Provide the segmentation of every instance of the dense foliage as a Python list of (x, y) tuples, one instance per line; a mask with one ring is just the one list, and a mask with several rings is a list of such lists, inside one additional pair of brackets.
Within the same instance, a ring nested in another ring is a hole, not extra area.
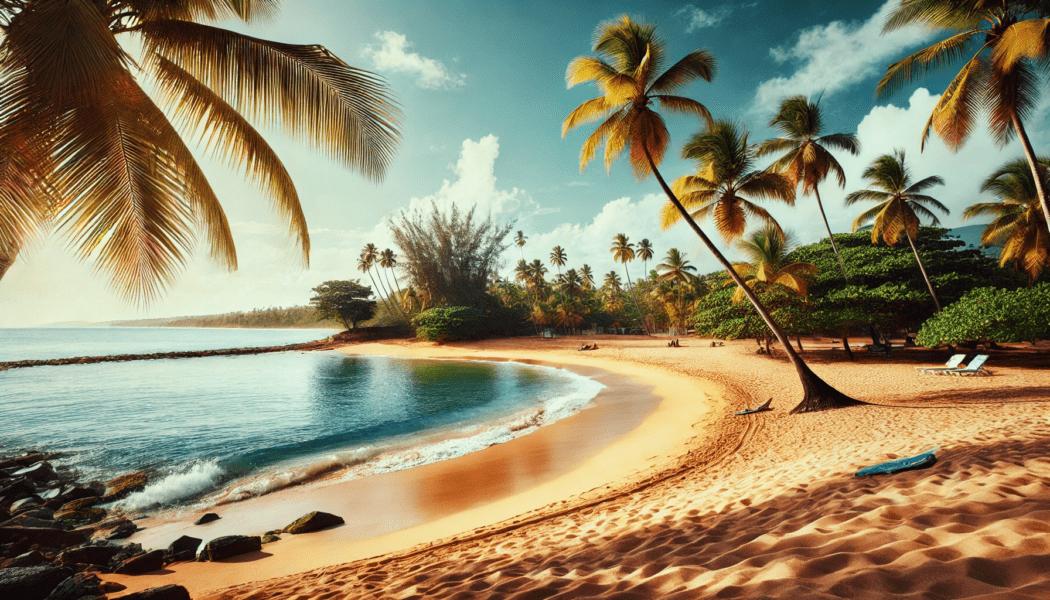
[(1033, 287), (1010, 290), (988, 287), (974, 289), (924, 323), (918, 333), (916, 341), (923, 346), (934, 347), (946, 344), (959, 344), (967, 342), (1016, 342), (1050, 338), (1050, 283), (1042, 283)]
[(368, 299), (373, 295), (372, 288), (360, 284), (358, 280), (332, 280), (323, 283), (312, 290), (316, 295), (311, 300), (311, 304), (317, 309), (318, 313), (327, 318), (338, 319), (350, 330), (355, 330), (357, 323), (370, 319), (376, 312), (376, 302)]
[(253, 310), (249, 312), (236, 312), (217, 315), (181, 318), (167, 321), (160, 325), (175, 327), (220, 327), (243, 328), (334, 328), (341, 325), (341, 320), (328, 319), (320, 315), (314, 306), (298, 306), (289, 308), (273, 307)]
[(430, 308), (415, 316), (412, 321), (419, 339), (442, 342), (477, 339), (501, 335), (515, 335), (528, 331), (524, 312), (497, 306), (487, 311), (471, 307), (453, 306)]

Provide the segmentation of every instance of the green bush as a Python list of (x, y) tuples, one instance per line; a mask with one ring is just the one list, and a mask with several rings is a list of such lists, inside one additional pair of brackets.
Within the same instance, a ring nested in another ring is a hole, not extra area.
[(961, 344), (965, 342), (1016, 342), (1050, 338), (1050, 283), (1043, 283), (1026, 289), (1006, 290), (993, 287), (976, 288), (926, 321), (919, 330), (916, 340), (918, 344), (928, 347), (934, 347), (946, 344)]
[(454, 306), (452, 307), (437, 307), (426, 310), (413, 318), (413, 324), (418, 338), (433, 341), (445, 342), (480, 338), (485, 330), (485, 315), (481, 310), (468, 307)]

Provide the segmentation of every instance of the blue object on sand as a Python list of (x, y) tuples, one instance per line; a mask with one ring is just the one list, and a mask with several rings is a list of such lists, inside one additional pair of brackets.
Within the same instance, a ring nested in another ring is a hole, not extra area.
[(936, 459), (935, 452), (940, 448), (935, 448), (921, 454), (910, 457), (903, 458), (875, 465), (861, 469), (855, 473), (856, 477), (881, 474), (892, 474), (904, 471), (926, 468), (936, 463)]

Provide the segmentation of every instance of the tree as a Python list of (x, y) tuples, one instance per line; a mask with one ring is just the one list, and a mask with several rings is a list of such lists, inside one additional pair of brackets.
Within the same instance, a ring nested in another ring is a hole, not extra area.
[(844, 277), (848, 280), (843, 261), (839, 253), (820, 198), (818, 186), (831, 173), (835, 174), (840, 187), (844, 187), (846, 182), (845, 175), (841, 166), (826, 147), (833, 147), (855, 155), (859, 153), (860, 145), (856, 135), (836, 133), (822, 136), (823, 121), (818, 101), (811, 103), (804, 95), (784, 99), (777, 114), (770, 122), (770, 126), (780, 130), (783, 136), (763, 142), (756, 153), (759, 157), (780, 152), (786, 152), (770, 167), (787, 175), (796, 187), (800, 185), (802, 195), (813, 194)]
[(634, 248), (634, 244), (629, 242), (629, 238), (624, 233), (618, 233), (614, 238), (610, 251), (614, 256), (614, 260), (620, 262), (624, 265), (627, 285), (630, 294), (647, 333), (652, 334), (648, 331), (648, 327), (645, 323), (644, 314), (638, 303), (633, 284), (629, 274), (627, 263), (633, 261), (636, 255)]
[(370, 287), (361, 285), (358, 280), (329, 280), (311, 290), (316, 294), (310, 301), (322, 317), (340, 320), (349, 330), (355, 330), (358, 322), (366, 321), (374, 316), (377, 303), (368, 299), (373, 293)]
[(1050, 226), (1050, 211), (1039, 165), (1022, 121), (1031, 116), (1036, 107), (1040, 87), (1037, 70), (1043, 68), (1050, 57), (1050, 40), (1047, 36), (1050, 8), (1042, 1), (990, 2), (979, 0), (901, 0), (900, 4), (888, 17), (883, 29), (887, 32), (917, 23), (948, 35), (945, 39), (888, 66), (886, 74), (877, 86), (876, 95), (891, 93), (921, 75), (948, 66), (963, 57), (967, 60), (941, 96), (922, 133), (923, 145), (932, 129), (952, 151), (958, 151), (971, 133), (977, 111), (989, 109), (989, 128), (1000, 148), (1016, 135), (1022, 145), (1035, 184), (1036, 192), (1046, 223)]
[(898, 150), (892, 155), (881, 155), (863, 172), (863, 177), (870, 181), (870, 188), (849, 193), (845, 200), (847, 206), (864, 201), (872, 201), (880, 203), (858, 216), (853, 223), (853, 232), (868, 222), (872, 222), (871, 239), (873, 244), (877, 244), (880, 237), (889, 245), (895, 245), (902, 231), (910, 246), (937, 310), (941, 311), (941, 305), (914, 242), (917, 235), (921, 216), (929, 219), (934, 226), (940, 225), (937, 217), (927, 206), (937, 209), (948, 215), (950, 210), (936, 199), (921, 193), (934, 185), (944, 185), (943, 179), (938, 176), (930, 176), (912, 184), (910, 173), (905, 164), (904, 150)]
[[(634, 23), (628, 16), (602, 24), (597, 29), (593, 49), (598, 57), (579, 57), (570, 63), (566, 76), (569, 87), (587, 81), (597, 84), (603, 95), (579, 105), (563, 122), (563, 133), (586, 122), (606, 118), (587, 139), (581, 152), (581, 171), (593, 157), (598, 146), (604, 143), (606, 168), (629, 147), (630, 163), (638, 180), (654, 175), (671, 202), (708, 249), (740, 286), (745, 285), (729, 263), (689, 214), (659, 173), (658, 167), (669, 143), (669, 135), (661, 117), (652, 107), (654, 102), (671, 111), (699, 116), (712, 123), (708, 109), (694, 100), (669, 94), (698, 79), (711, 80), (715, 71), (715, 60), (707, 50), (698, 50), (690, 53), (659, 75), (664, 59), (664, 45), (654, 34), (654, 26)], [(747, 289), (746, 293), (763, 320), (784, 344), (790, 361), (797, 371), (804, 390), (803, 400), (792, 412), (804, 412), (860, 403), (843, 394), (819, 378), (786, 342), (786, 335), (777, 325), (757, 296)]]
[[(34, 163), (43, 172), (24, 174), (35, 180), (29, 200), (35, 210), (11, 210), (20, 197), (18, 174), (0, 175), (0, 214), (19, 219), (19, 228), (0, 227), (0, 264), (7, 264), (22, 245), (25, 231), (56, 224), (84, 258), (93, 258), (98, 269), (107, 272), (118, 291), (129, 300), (145, 303), (158, 297), (173, 280), (201, 234), (213, 259), (223, 267), (236, 269), (237, 259), (233, 238), (221, 204), (183, 139), (198, 136), (207, 151), (243, 171), (259, 186), (288, 225), (307, 263), (310, 247), (308, 230), (295, 187), (279, 158), (252, 124), (276, 125), (343, 165), (373, 180), (381, 180), (398, 146), (400, 113), (382, 78), (348, 65), (322, 47), (273, 43), (204, 23), (234, 18), (250, 23), (274, 14), (276, 2), (260, 0), (211, 0), (155, 2), (146, 0), (38, 1), (0, 2), (0, 22), (5, 23), (0, 72), (5, 87), (0, 103), (0, 159), (17, 168), (38, 152), (45, 160)], [(141, 59), (134, 62), (116, 37), (129, 32), (141, 45)], [(156, 83), (160, 107), (139, 87), (138, 71)]]
[(485, 308), (490, 302), (487, 290), (490, 280), (501, 266), (500, 257), (510, 244), (504, 242), (511, 226), (499, 226), (493, 223), (491, 217), (479, 222), (474, 219), (474, 208), (462, 214), (456, 205), (444, 212), (433, 202), (429, 213), (418, 211), (411, 214), (404, 213), (391, 224), (392, 235), (403, 256), (402, 267), (412, 285), (437, 305)]
[(402, 294), (396, 273), (394, 273), (394, 268), (397, 264), (397, 258), (392, 249), (388, 248), (379, 253), (378, 262), (379, 266), (393, 273), (393, 280), (397, 290), (397, 295), (396, 300), (393, 296), (393, 289), (389, 284), (390, 277), (387, 278), (387, 289), (390, 290), (388, 296), (395, 307), (406, 323), (410, 323), (409, 319), (402, 306)]
[(585, 263), (581, 268), (579, 272), (582, 287), (587, 290), (593, 290), (595, 281), (591, 267)]
[(678, 309), (680, 320), (680, 325), (683, 331), (686, 327), (684, 316), (684, 307), (682, 303), (684, 285), (696, 270), (677, 248), (671, 248), (667, 253), (665, 260), (656, 267), (660, 280), (677, 283)]
[(648, 273), (647, 262), (653, 258), (654, 254), (652, 243), (647, 239), (642, 239), (638, 244), (636, 252), (636, 256), (643, 261), (643, 272), (647, 274)]
[[(359, 256), (358, 265), (358, 270), (368, 274), (374, 286), (378, 291), (379, 288), (373, 275), (372, 270), (378, 257), (378, 248), (372, 243), (368, 243), (362, 250)], [(384, 295), (380, 293), (378, 295), (381, 302), (383, 303), (386, 313), (392, 316), (394, 311), (391, 308)]]
[[(807, 295), (808, 280), (817, 273), (817, 269), (812, 263), (800, 262), (788, 262), (787, 258), (794, 244), (791, 234), (783, 234), (775, 228), (767, 227), (753, 233), (749, 239), (737, 241), (737, 247), (747, 258), (749, 262), (735, 263), (734, 267), (752, 289), (757, 286), (763, 288), (781, 286), (803, 298)], [(738, 287), (732, 298), (733, 302), (739, 302), (745, 299), (742, 289)], [(836, 252), (836, 258), (842, 260)], [(842, 272), (845, 278), (844, 266)]]
[[(1038, 279), (1043, 269), (1050, 265), (1050, 233), (1040, 207), (1032, 174), (1025, 160), (1019, 159), (1005, 164), (989, 176), (982, 185), (981, 191), (990, 193), (998, 198), (999, 202), (979, 203), (967, 207), (962, 215), (964, 221), (979, 216), (991, 215), (996, 218), (984, 230), (981, 241), (983, 246), (1001, 246), (1000, 265), (1013, 262), (1028, 275), (1030, 285)], [(1050, 182), (1046, 169), (1050, 166), (1050, 158), (1041, 158), (1040, 163), (1043, 169), (1044, 187)]]
[(1032, 287), (1012, 290), (989, 287), (975, 289), (925, 322), (919, 331), (916, 340), (921, 345), (931, 347), (950, 344), (1029, 341), (1033, 343), (1037, 340), (1050, 338), (1050, 283), (1042, 283)]

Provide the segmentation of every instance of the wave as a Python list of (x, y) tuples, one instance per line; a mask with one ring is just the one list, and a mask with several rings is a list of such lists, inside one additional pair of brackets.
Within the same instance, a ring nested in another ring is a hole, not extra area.
[(116, 502), (113, 507), (128, 511), (134, 511), (161, 505), (166, 505), (197, 496), (215, 487), (222, 479), (225, 471), (214, 461), (202, 461), (192, 465), (185, 471), (170, 474), (151, 484), (141, 491), (132, 494), (123, 500)]

